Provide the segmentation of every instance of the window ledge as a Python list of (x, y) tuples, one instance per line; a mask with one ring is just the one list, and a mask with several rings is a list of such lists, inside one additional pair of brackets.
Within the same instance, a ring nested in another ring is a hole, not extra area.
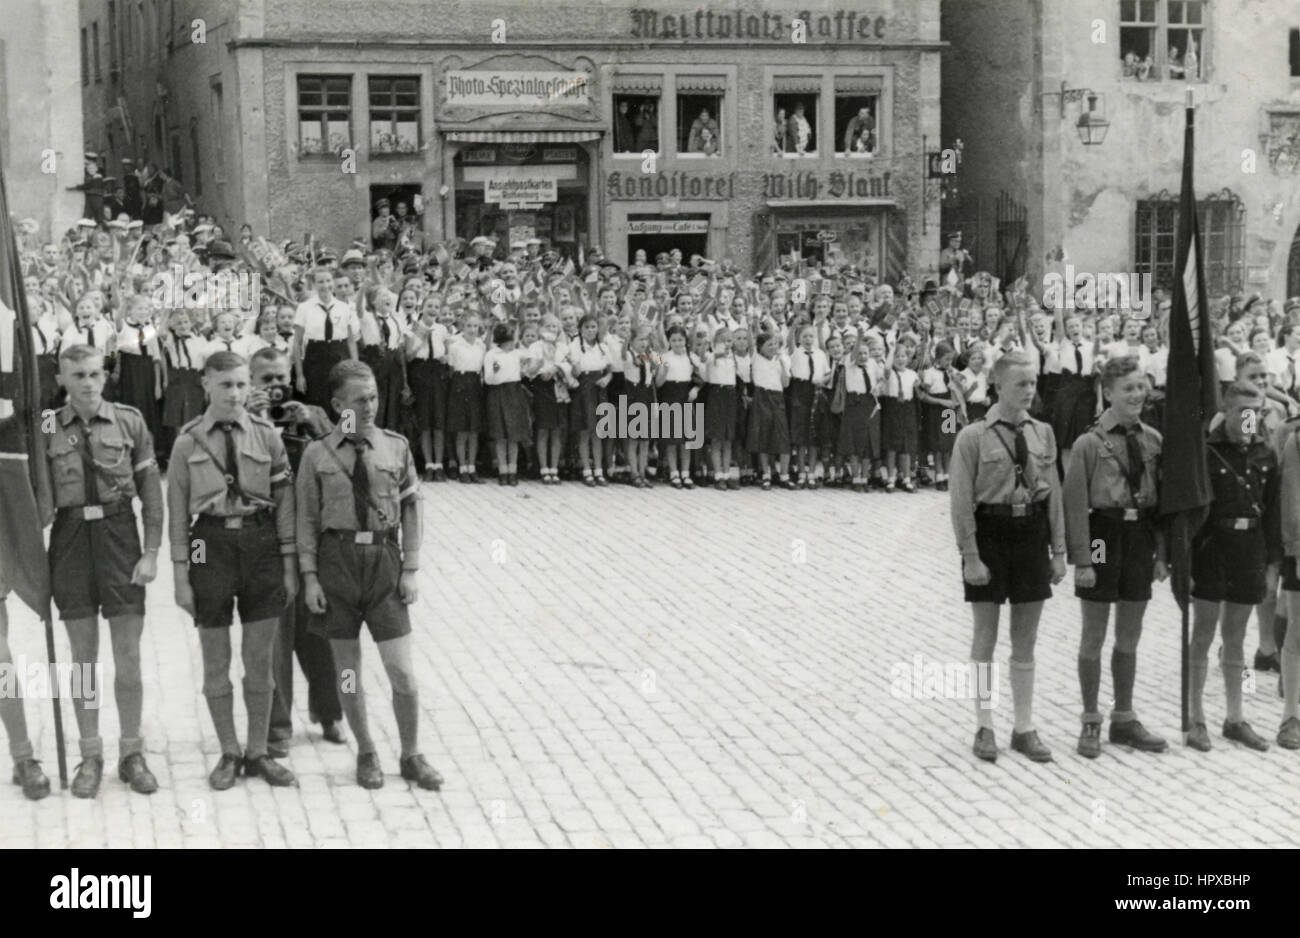
[(812, 152), (806, 152), (802, 154), (794, 153), (784, 153), (779, 155), (780, 158), (789, 160), (810, 159), (819, 159), (820, 155), (814, 151)]
[(841, 151), (834, 154), (836, 159), (875, 160), (881, 158), (879, 152), (862, 153), (850, 152), (845, 152)]
[[(643, 158), (643, 154), (640, 150), (636, 152), (615, 152), (612, 157), (616, 159), (639, 160)], [(660, 159), (664, 157), (663, 151), (651, 151), (654, 155), (656, 159)]]
[(698, 159), (702, 160), (709, 159), (720, 159), (722, 155), (719, 153), (712, 154), (692, 153), (677, 152), (677, 158), (682, 159)]

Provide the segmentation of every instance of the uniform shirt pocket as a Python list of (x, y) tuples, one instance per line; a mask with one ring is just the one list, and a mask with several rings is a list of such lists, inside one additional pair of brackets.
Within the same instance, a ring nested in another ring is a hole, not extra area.
[(239, 455), (240, 483), (241, 490), (249, 496), (270, 502), (271, 498), (270, 476), (271, 460), (270, 454), (253, 450), (249, 448), (241, 448)]
[(110, 500), (122, 497), (129, 498), (135, 495), (133, 480), (134, 474), (132, 441), (117, 430), (111, 430), (99, 435), (92, 435), (92, 451), (100, 478), (114, 489), (109, 496)]
[(353, 497), (350, 478), (340, 465), (326, 456), (317, 466), (321, 503), (321, 522), (324, 529), (334, 528), (345, 529), (351, 527), (351, 523), (346, 520), (352, 516)]
[(46, 454), (50, 462), (57, 506), (62, 507), (81, 505), (84, 501), (83, 467), (80, 452), (63, 436), (56, 436), (51, 442)]
[(190, 514), (198, 514), (224, 496), (227, 490), (225, 474), (208, 453), (201, 449), (197, 449), (187, 457), (187, 465), (190, 489), (189, 508)]
[(396, 522), (400, 513), (400, 486), (402, 467), (394, 463), (381, 463), (375, 465), (371, 473), (372, 491), (376, 501), (385, 513), (384, 523), (389, 526)]

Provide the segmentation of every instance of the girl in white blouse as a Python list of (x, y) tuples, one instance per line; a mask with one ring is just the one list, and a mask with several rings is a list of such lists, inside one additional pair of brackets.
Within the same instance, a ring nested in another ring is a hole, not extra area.
[(749, 450), (758, 453), (763, 490), (770, 490), (772, 486), (770, 466), (771, 456), (776, 455), (782, 486), (792, 491), (797, 487), (789, 475), (790, 439), (783, 392), (790, 382), (790, 362), (780, 351), (780, 339), (776, 333), (761, 333), (757, 340), (758, 355), (753, 358), (751, 365), (754, 395), (750, 410), (747, 443)]
[[(695, 488), (690, 473), (691, 452), (682, 443), (685, 408), (691, 404), (691, 393), (696, 364), (688, 350), (686, 332), (681, 326), (675, 325), (666, 332), (668, 350), (658, 368), (655, 379), (658, 392), (658, 403), (664, 407), (675, 407), (675, 411), (661, 409), (661, 441), (666, 452), (671, 485), (674, 489)], [(664, 418), (670, 414), (681, 415), (668, 420)], [(664, 434), (665, 429), (672, 435)]]
[(480, 336), (482, 325), (478, 316), (470, 313), (463, 321), (461, 331), (447, 338), (447, 359), (452, 371), (448, 395), (446, 432), (454, 435), (460, 482), (465, 483), (481, 483), (476, 472), (476, 464), (479, 436), (483, 426), (482, 367), (486, 351)]
[(608, 485), (600, 459), (600, 444), (595, 438), (599, 405), (605, 402), (605, 389), (611, 381), (612, 367), (601, 341), (599, 323), (595, 314), (587, 314), (579, 321), (577, 337), (570, 343), (568, 357), (578, 384), (570, 411), (571, 427), (578, 435), (578, 452), (583, 471), (583, 484), (589, 487)]
[(488, 431), (496, 449), (499, 485), (518, 486), (518, 445), (531, 443), (531, 420), (528, 400), (522, 385), (522, 352), (515, 347), (514, 336), (511, 326), (499, 322), (493, 329), (493, 347), (485, 353), (483, 368), (484, 382), (487, 386), (486, 403)]

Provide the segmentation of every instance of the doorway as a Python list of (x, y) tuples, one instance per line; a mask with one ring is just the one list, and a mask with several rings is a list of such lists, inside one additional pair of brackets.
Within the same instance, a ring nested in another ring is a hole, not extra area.
[(1300, 296), (1300, 227), (1298, 227), (1295, 236), (1292, 241), (1288, 258), (1287, 275), (1287, 286), (1286, 297)]

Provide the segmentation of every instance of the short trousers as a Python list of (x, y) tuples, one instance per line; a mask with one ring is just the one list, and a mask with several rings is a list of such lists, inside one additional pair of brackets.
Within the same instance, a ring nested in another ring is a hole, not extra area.
[(287, 596), (283, 581), (283, 563), (273, 514), (267, 512), (246, 517), (241, 529), (226, 529), (225, 519), (207, 515), (200, 516), (191, 530), (191, 541), (202, 539), (204, 550), (203, 563), (195, 563), (192, 551), (189, 577), (194, 596), (196, 626), (203, 628), (229, 628), (232, 624), (236, 603), (241, 624), (279, 618), (286, 606)]
[(1042, 511), (1023, 517), (976, 517), (976, 538), (980, 559), (989, 570), (991, 578), (986, 585), (976, 586), (964, 581), (965, 601), (1020, 604), (1046, 600), (1052, 596), (1051, 584), (1050, 527), (1047, 513)]
[(1253, 605), (1264, 601), (1266, 590), (1266, 571), (1267, 559), (1264, 532), (1259, 528), (1241, 531), (1215, 527), (1210, 519), (1192, 544), (1191, 594), (1194, 598), (1209, 601)]
[(49, 552), (53, 599), (63, 621), (90, 618), (102, 614), (106, 619), (122, 615), (145, 615), (145, 586), (130, 583), (135, 567), (142, 554), (134, 510), (130, 510), (98, 520), (86, 521), (62, 510), (56, 513), (52, 529)]
[(380, 642), (401, 637), (411, 632), (408, 607), (400, 599), (401, 552), (394, 532), (388, 536), (377, 535), (374, 544), (356, 544), (352, 532), (323, 531), (320, 535), (317, 558), (318, 578), (326, 597), (326, 612), (322, 615), (312, 615), (309, 630), (330, 639), (355, 640), (359, 638), (362, 622), (367, 625), (374, 640)]
[(1283, 591), (1300, 592), (1300, 573), (1297, 569), (1297, 557), (1285, 557), (1282, 562), (1281, 569), (1281, 584)]
[(1152, 594), (1151, 585), (1154, 577), (1155, 543), (1154, 522), (1148, 518), (1130, 522), (1093, 513), (1089, 517), (1090, 545), (1100, 541), (1104, 547), (1104, 562), (1093, 562), (1092, 568), (1096, 575), (1095, 587), (1085, 589), (1076, 587), (1075, 594), (1078, 599), (1105, 603), (1150, 601)]

